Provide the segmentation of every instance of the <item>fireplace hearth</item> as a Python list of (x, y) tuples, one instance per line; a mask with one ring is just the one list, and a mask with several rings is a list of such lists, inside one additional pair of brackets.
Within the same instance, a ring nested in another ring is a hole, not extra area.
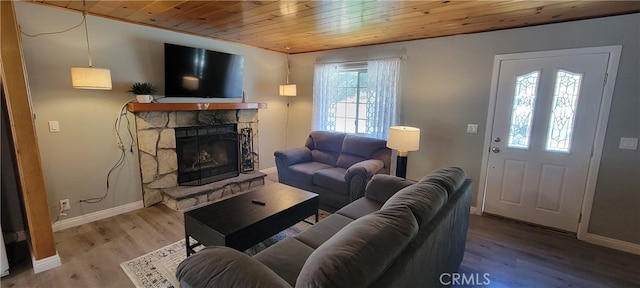
[(236, 124), (225, 124), (221, 125), (203, 126), (175, 128), (176, 145), (176, 153), (178, 164), (178, 185), (187, 186), (193, 186), (202, 185), (229, 178), (239, 176), (239, 171), (238, 136)]

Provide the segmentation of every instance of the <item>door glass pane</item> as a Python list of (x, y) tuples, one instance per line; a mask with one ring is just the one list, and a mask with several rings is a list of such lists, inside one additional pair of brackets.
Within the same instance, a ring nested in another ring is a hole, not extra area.
[(538, 83), (540, 71), (536, 71), (516, 77), (513, 105), (507, 147), (514, 148), (528, 149), (529, 147), (531, 128)]
[(546, 148), (547, 151), (570, 152), (570, 147), (574, 125), (575, 116), (581, 84), (582, 74), (569, 72), (564, 70), (557, 70), (556, 80), (547, 137)]

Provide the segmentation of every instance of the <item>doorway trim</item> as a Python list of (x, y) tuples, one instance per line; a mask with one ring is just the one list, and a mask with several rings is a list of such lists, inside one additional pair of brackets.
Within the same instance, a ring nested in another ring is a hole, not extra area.
[(610, 55), (606, 71), (607, 77), (604, 86), (593, 145), (593, 154), (590, 160), (586, 186), (581, 211), (582, 217), (578, 224), (577, 239), (588, 241), (589, 236), (594, 236), (588, 233), (588, 229), (595, 190), (609, 116), (622, 45), (614, 46), (608, 46), (581, 48), (505, 54), (495, 55), (494, 60), (491, 88), (485, 133), (483, 152), (476, 211), (477, 215), (483, 215), (487, 181), (489, 152), (496, 104), (499, 73), (502, 61), (510, 60), (567, 56), (579, 54), (597, 54), (606, 53)]

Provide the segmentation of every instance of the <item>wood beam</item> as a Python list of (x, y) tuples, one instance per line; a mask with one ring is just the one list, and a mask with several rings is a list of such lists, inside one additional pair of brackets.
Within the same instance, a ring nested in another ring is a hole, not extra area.
[(53, 256), (57, 254), (54, 241), (52, 227), (39, 150), (35, 128), (29, 87), (26, 76), (18, 27), (15, 14), (14, 6), (12, 1), (0, 1), (1, 25), (0, 35), (1, 51), (0, 56), (2, 79), (1, 85), (4, 92), (4, 99), (7, 109), (15, 151), (16, 160), (22, 195), (32, 254), (35, 259), (39, 260)]

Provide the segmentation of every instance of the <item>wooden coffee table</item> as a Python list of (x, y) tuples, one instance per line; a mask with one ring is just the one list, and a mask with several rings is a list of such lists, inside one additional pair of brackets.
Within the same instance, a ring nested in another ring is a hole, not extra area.
[[(200, 245), (211, 246), (226, 246), (241, 251), (245, 250), (294, 225), (299, 222), (304, 221), (307, 217), (315, 215), (315, 221), (318, 221), (319, 198), (317, 194), (279, 183), (275, 183), (257, 189), (253, 191), (188, 211), (184, 214), (187, 257), (194, 253), (194, 248)], [(190, 243), (190, 237), (196, 240), (196, 243)], [(262, 201), (264, 205), (252, 201)]]

